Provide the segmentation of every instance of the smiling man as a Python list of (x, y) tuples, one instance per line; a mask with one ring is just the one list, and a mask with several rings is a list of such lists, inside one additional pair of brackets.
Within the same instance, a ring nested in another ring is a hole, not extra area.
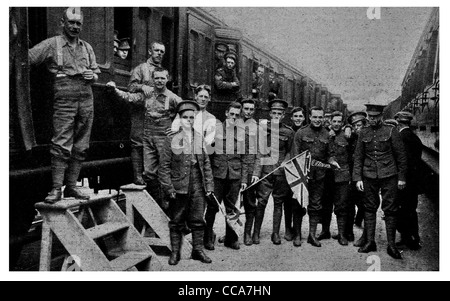
[(90, 197), (79, 191), (75, 186), (81, 170), (82, 162), (85, 158), (89, 145), (90, 136), (93, 122), (94, 110), (93, 95), (91, 86), (98, 78), (97, 74), (100, 73), (92, 46), (79, 38), (83, 23), (83, 15), (80, 8), (69, 8), (64, 11), (61, 19), (62, 35), (46, 39), (29, 50), (29, 57), (30, 65), (38, 65), (45, 62), (49, 71), (54, 75), (53, 131), (51, 150), (51, 163), (53, 188), (44, 201), (52, 204), (61, 200), (62, 193), (61, 189), (65, 180), (66, 184), (64, 197), (72, 197), (85, 199)]
[[(298, 130), (294, 138), (294, 142), (293, 157), (305, 151), (309, 150), (311, 153), (311, 158), (324, 163), (329, 163), (338, 166), (336, 162), (330, 156), (329, 133), (323, 126), (324, 112), (323, 108), (319, 107), (312, 107), (310, 110), (310, 125)], [(316, 231), (323, 209), (323, 198), (325, 186), (324, 180), (326, 172), (325, 169), (311, 166), (309, 177), (308, 186), (309, 200), (308, 207), (309, 221), (310, 225), (309, 230), (308, 243), (316, 247), (322, 247), (316, 236)]]

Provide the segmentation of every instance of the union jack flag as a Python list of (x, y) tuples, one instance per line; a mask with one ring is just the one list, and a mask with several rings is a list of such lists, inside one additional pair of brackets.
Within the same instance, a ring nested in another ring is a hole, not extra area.
[(299, 203), (303, 207), (307, 207), (308, 203), (309, 196), (307, 187), (308, 175), (310, 168), (312, 159), (309, 151), (305, 151), (292, 159), (288, 161), (284, 164), (284, 168), (286, 179), (290, 186), (293, 192), (293, 196)]

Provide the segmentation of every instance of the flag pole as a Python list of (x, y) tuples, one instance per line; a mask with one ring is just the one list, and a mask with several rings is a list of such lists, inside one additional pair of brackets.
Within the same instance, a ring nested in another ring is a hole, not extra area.
[(273, 173), (279, 169), (285, 166), (283, 165), (286, 164), (291, 161), (302, 155), (304, 153), (308, 151), (305, 151), (292, 158), (287, 161), (284, 162), (278, 167), (254, 183), (253, 183), (247, 187), (243, 190), (241, 191), (243, 191), (247, 190), (261, 181), (266, 178)]

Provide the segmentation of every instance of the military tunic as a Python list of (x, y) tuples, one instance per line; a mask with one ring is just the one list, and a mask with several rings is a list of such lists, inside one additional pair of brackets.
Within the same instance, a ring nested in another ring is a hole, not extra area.
[[(322, 127), (316, 128), (311, 125), (309, 125), (297, 131), (294, 140), (293, 157), (305, 151), (309, 150), (311, 154), (311, 158), (326, 164), (330, 156), (329, 135), (328, 131)], [(309, 173), (308, 190), (309, 196), (308, 213), (313, 214), (320, 215), (323, 208), (322, 205), (322, 200), (324, 192), (324, 181), (326, 173), (325, 169), (312, 166)]]
[[(275, 131), (271, 129), (271, 123), (269, 122), (263, 136), (267, 137), (267, 146), (265, 149), (259, 150), (256, 160), (253, 175), (261, 178), (268, 174), (281, 165), (290, 154), (292, 143), (293, 129), (283, 123), (280, 123), (279, 130)], [(257, 190), (258, 206), (266, 207), (270, 194), (273, 196), (275, 207), (281, 207), (284, 201), (292, 197), (292, 192), (289, 185), (286, 180), (283, 168), (280, 168), (268, 177), (261, 181)]]
[[(232, 213), (236, 210), (235, 204), (239, 196), (239, 192), (241, 183), (246, 183), (247, 177), (247, 167), (244, 163), (244, 145), (245, 134), (244, 130), (240, 125), (234, 126), (228, 126), (226, 121), (216, 127), (215, 148), (215, 152), (210, 156), (214, 179), (214, 193), (220, 203), (223, 202), (228, 215)], [(219, 209), (215, 202), (209, 202), (205, 216), (207, 227), (213, 228), (215, 216)], [(226, 223), (226, 232), (225, 241), (230, 243), (237, 241), (238, 237), (230, 227)]]
[(363, 181), (365, 198), (364, 205), (367, 212), (375, 213), (380, 205), (379, 192), (380, 188), (383, 200), (382, 209), (386, 215), (394, 214), (398, 211), (397, 190), (399, 180), (406, 181), (407, 160), (404, 147), (398, 132), (393, 126), (387, 125), (382, 123), (374, 127), (372, 126), (362, 129), (358, 138), (357, 144), (354, 157), (353, 181)]
[(214, 191), (213, 177), (209, 157), (205, 149), (204, 139), (200, 133), (194, 131), (189, 135), (182, 130), (170, 137), (166, 137), (163, 146), (159, 171), (159, 177), (163, 188), (167, 195), (176, 193), (176, 199), (171, 199), (169, 206), (169, 212), (171, 216), (169, 227), (180, 232), (184, 227), (186, 222), (192, 230), (204, 229), (205, 222), (203, 217), (207, 201), (205, 193), (209, 191)]

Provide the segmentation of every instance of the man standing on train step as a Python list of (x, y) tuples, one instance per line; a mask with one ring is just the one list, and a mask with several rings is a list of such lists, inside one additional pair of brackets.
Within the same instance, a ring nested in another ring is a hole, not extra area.
[(64, 11), (61, 21), (62, 35), (50, 38), (43, 41), (29, 50), (29, 57), (30, 65), (36, 65), (46, 62), (49, 71), (54, 75), (53, 132), (51, 151), (51, 163), (53, 188), (44, 201), (52, 204), (61, 200), (62, 193), (61, 189), (65, 180), (66, 187), (64, 191), (64, 197), (72, 197), (84, 199), (90, 198), (75, 187), (82, 167), (82, 162), (85, 158), (88, 149), (94, 114), (93, 94), (91, 86), (98, 78), (97, 74), (100, 73), (92, 46), (79, 38), (83, 23), (83, 15), (80, 8), (69, 8)]
[[(162, 62), (165, 52), (165, 46), (160, 42), (156, 42), (156, 41), (151, 44), (149, 52), (150, 58), (145, 62), (139, 65), (132, 71), (128, 88), (130, 93), (142, 92), (146, 97), (150, 97), (154, 86), (152, 74), (156, 67), (161, 67)], [(145, 107), (137, 104), (131, 104), (130, 110), (131, 118), (131, 131), (130, 135), (131, 145), (131, 155), (134, 177), (134, 183), (138, 185), (145, 185), (146, 183), (142, 177), (143, 173), (143, 145), (144, 125)]]
[(366, 244), (357, 250), (361, 253), (368, 253), (377, 250), (375, 240), (376, 218), (376, 213), (380, 204), (380, 199), (379, 194), (381, 190), (382, 206), (385, 216), (386, 232), (388, 243), (387, 253), (392, 257), (396, 259), (401, 259), (402, 257), (395, 244), (396, 226), (399, 207), (397, 196), (398, 190), (404, 189), (406, 182), (407, 159), (404, 147), (397, 129), (393, 126), (383, 123), (382, 118), (382, 113), (385, 106), (372, 104), (366, 104), (368, 117), (370, 126), (361, 130), (357, 143), (354, 158), (353, 180), (357, 182), (356, 185), (359, 191), (364, 191), (365, 197), (364, 201), (365, 213)]

